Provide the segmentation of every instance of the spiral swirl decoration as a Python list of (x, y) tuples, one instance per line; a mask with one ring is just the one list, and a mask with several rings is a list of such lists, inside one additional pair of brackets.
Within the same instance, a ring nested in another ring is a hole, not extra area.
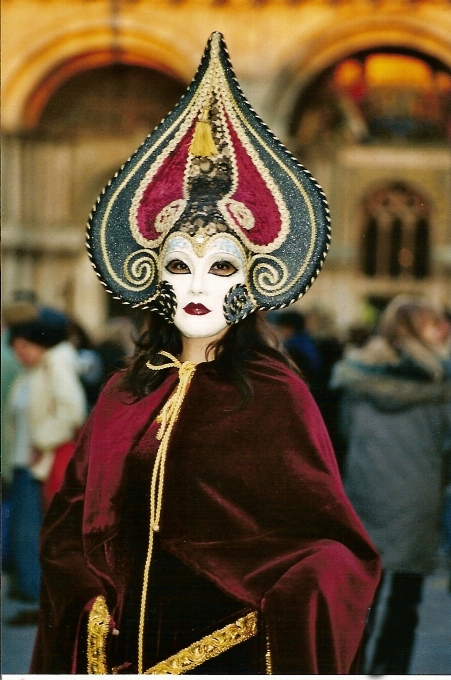
[(245, 284), (237, 284), (230, 289), (225, 297), (223, 308), (225, 318), (228, 325), (232, 325), (245, 318), (252, 312), (254, 311), (255, 307), (249, 295), (249, 293)]
[(123, 266), (124, 275), (128, 282), (132, 284), (137, 292), (148, 287), (150, 283), (156, 279), (157, 271), (157, 259), (156, 255), (153, 251), (146, 249), (141, 249), (134, 252), (127, 257)]
[(285, 286), (287, 282), (289, 274), (286, 266), (282, 260), (274, 256), (267, 255), (265, 256), (258, 256), (254, 259), (254, 263), (252, 277), (255, 288), (263, 295), (274, 296), (280, 293)]

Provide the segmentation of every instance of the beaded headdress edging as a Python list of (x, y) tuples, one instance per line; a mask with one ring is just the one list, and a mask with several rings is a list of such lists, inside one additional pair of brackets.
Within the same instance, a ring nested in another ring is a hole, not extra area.
[(168, 293), (161, 279), (161, 252), (169, 235), (177, 233), (187, 239), (200, 256), (210, 241), (226, 234), (237, 241), (246, 255), (247, 281), (229, 292), (226, 306), (231, 324), (257, 309), (265, 310), (282, 308), (299, 299), (309, 288), (319, 273), (327, 253), (330, 241), (330, 219), (325, 195), (315, 179), (288, 151), (253, 110), (244, 96), (234, 74), (222, 35), (216, 31), (210, 37), (198, 70), (190, 86), (174, 109), (149, 136), (112, 179), (99, 197), (88, 221), (87, 246), (95, 271), (106, 289), (125, 304), (160, 311), (168, 304)]

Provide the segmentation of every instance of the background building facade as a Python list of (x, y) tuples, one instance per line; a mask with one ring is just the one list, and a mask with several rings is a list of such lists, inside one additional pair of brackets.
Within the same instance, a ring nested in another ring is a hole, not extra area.
[(321, 275), (301, 305), (319, 305), (334, 312), (342, 327), (357, 319), (368, 302), (377, 309), (398, 292), (423, 292), (441, 305), (451, 301), (451, 3), (444, 0), (40, 0), (3, 0), (2, 77), (3, 192), (3, 297), (8, 300), (17, 289), (33, 289), (42, 301), (59, 305), (94, 331), (120, 309), (98, 283), (84, 250), (85, 221), (101, 188), (177, 101), (194, 74), (209, 34), (216, 29), (224, 34), (237, 75), (252, 106), (324, 187), (331, 209), (333, 233), (331, 251)]

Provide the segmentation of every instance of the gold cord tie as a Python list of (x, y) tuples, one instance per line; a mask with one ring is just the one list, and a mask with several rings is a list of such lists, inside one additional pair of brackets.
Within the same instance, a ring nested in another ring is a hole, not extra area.
[(170, 363), (159, 365), (154, 365), (149, 362), (145, 365), (152, 370), (161, 370), (173, 367), (179, 368), (179, 382), (177, 388), (168, 400), (155, 420), (161, 424), (156, 436), (161, 443), (158, 449), (152, 475), (150, 501), (150, 521), (149, 542), (145, 566), (141, 602), (138, 644), (138, 674), (143, 674), (143, 646), (146, 600), (150, 567), (152, 557), (154, 532), (158, 532), (161, 513), (166, 455), (173, 427), (178, 417), (183, 401), (196, 368), (195, 364), (189, 361), (181, 363), (176, 357), (165, 351), (161, 351), (160, 354), (170, 359)]

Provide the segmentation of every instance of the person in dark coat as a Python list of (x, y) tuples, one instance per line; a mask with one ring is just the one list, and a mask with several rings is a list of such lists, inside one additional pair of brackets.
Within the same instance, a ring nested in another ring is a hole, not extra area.
[(381, 318), (378, 333), (361, 348), (352, 350), (334, 369), (333, 384), (343, 390), (345, 401), (343, 410), (349, 445), (345, 475), (345, 485), (349, 498), (381, 555), (383, 570), (383, 577), (369, 623), (364, 670), (371, 674), (408, 674), (413, 649), (424, 580), (436, 567), (446, 484), (450, 461), (451, 403), (451, 365), (440, 337), (443, 318), (430, 302), (420, 298), (400, 296), (392, 301)]

